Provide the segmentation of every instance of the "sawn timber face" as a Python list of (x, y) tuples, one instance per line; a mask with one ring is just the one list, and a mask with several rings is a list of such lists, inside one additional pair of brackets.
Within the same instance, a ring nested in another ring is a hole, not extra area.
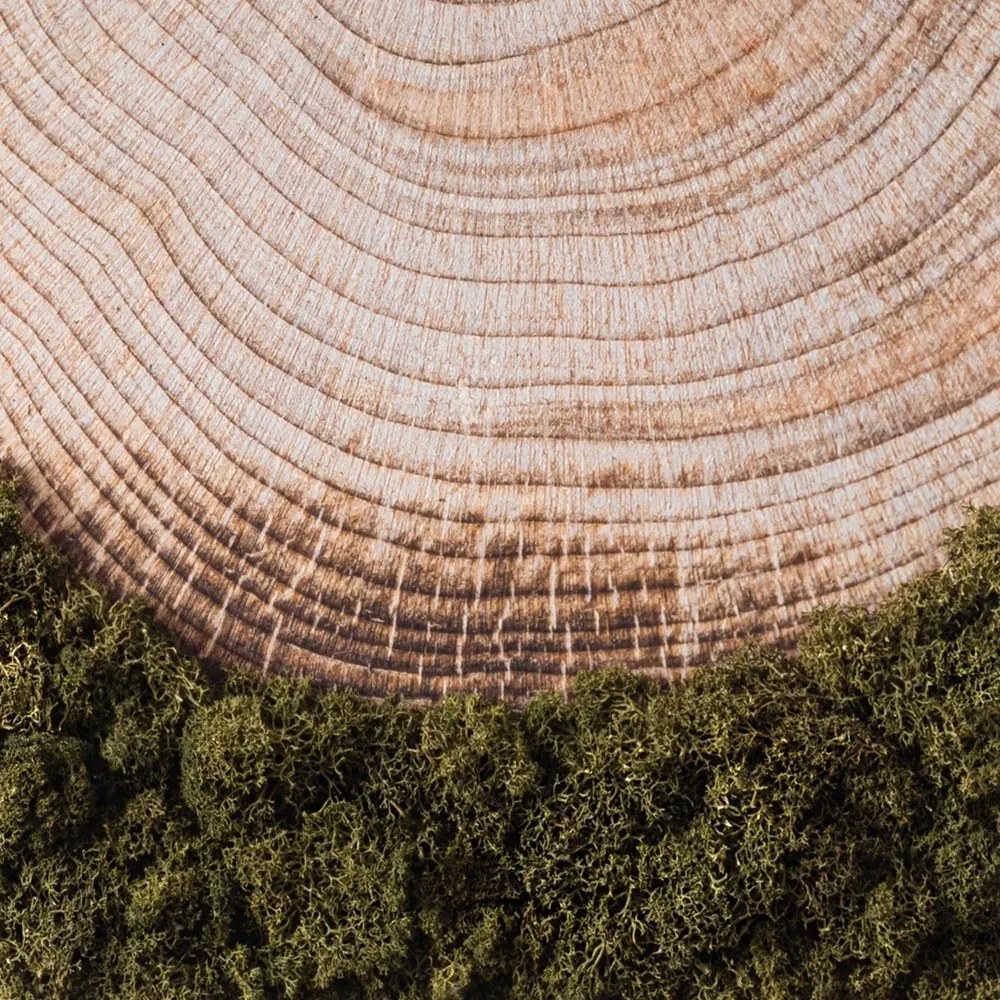
[(638, 3), (628, 16), (603, 5), (327, 4), (106, 2), (10, 0), (0, 13), (0, 457), (22, 478), (31, 522), (118, 593), (142, 593), (191, 650), (220, 666), (309, 674), (367, 692), (425, 699), (470, 689), (518, 702), (587, 668), (618, 662), (659, 677), (679, 676), (748, 637), (792, 645), (811, 608), (839, 600), (867, 603), (938, 561), (937, 540), (968, 502), (1000, 502), (1000, 1)]

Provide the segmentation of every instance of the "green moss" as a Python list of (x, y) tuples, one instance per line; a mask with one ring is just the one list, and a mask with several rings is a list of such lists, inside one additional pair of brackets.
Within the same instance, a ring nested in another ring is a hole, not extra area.
[(138, 602), (111, 602), (21, 531), (13, 487), (0, 485), (0, 999), (377, 998), (586, 998), (918, 998), (1000, 997), (1000, 511), (971, 509), (965, 527), (948, 535), (949, 561), (942, 570), (901, 588), (877, 609), (835, 608), (817, 613), (795, 659), (752, 645), (682, 686), (659, 687), (619, 669), (580, 675), (569, 699), (540, 695), (520, 713), (475, 697), (450, 698), (428, 709), (372, 701), (286, 677), (263, 682), (243, 673), (215, 680), (178, 652)]

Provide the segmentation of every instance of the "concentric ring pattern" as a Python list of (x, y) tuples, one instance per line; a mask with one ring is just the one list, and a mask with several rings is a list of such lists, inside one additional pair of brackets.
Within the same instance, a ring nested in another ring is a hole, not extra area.
[(749, 635), (791, 643), (810, 607), (842, 600), (869, 602), (939, 559), (938, 538), (969, 502), (1000, 502), (1000, 0), (301, 0), (0, 0), (0, 455), (25, 481), (35, 526), (65, 542), (119, 591), (146, 590), (161, 617), (209, 661), (312, 674), (364, 690), (427, 697), (470, 688), (517, 700), (587, 667), (619, 660), (656, 675), (685, 670)]

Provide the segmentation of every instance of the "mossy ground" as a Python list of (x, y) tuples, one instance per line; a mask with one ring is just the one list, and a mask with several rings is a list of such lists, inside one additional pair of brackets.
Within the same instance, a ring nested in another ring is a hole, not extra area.
[(131, 1000), (159, 998), (519, 998), (541, 1000), (672, 998), (995, 998), (1000, 985), (1000, 511), (977, 508), (951, 537), (945, 569), (905, 587), (874, 612), (838, 608), (819, 613), (794, 660), (751, 646), (685, 685), (660, 688), (617, 670), (582, 675), (570, 698), (539, 696), (521, 714), (468, 696), (425, 709), (371, 701), (286, 678), (260, 683), (240, 674), (216, 681), (179, 653), (138, 602), (113, 603), (22, 532), (12, 486), (0, 491), (0, 1000), (32, 997)]

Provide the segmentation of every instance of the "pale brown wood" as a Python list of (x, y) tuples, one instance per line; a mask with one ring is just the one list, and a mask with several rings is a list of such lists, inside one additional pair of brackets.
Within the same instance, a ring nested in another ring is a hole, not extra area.
[(29, 520), (117, 590), (148, 593), (159, 617), (210, 662), (307, 673), (365, 690), (431, 698), (460, 688), (520, 699), (589, 667), (619, 661), (660, 677), (683, 672), (749, 635), (790, 644), (817, 603), (873, 600), (939, 560), (938, 538), (967, 502), (1000, 502), (1000, 69), (1000, 0), (604, 0), (441, 3), (429, 0), (0, 0), (0, 452), (31, 497)]

